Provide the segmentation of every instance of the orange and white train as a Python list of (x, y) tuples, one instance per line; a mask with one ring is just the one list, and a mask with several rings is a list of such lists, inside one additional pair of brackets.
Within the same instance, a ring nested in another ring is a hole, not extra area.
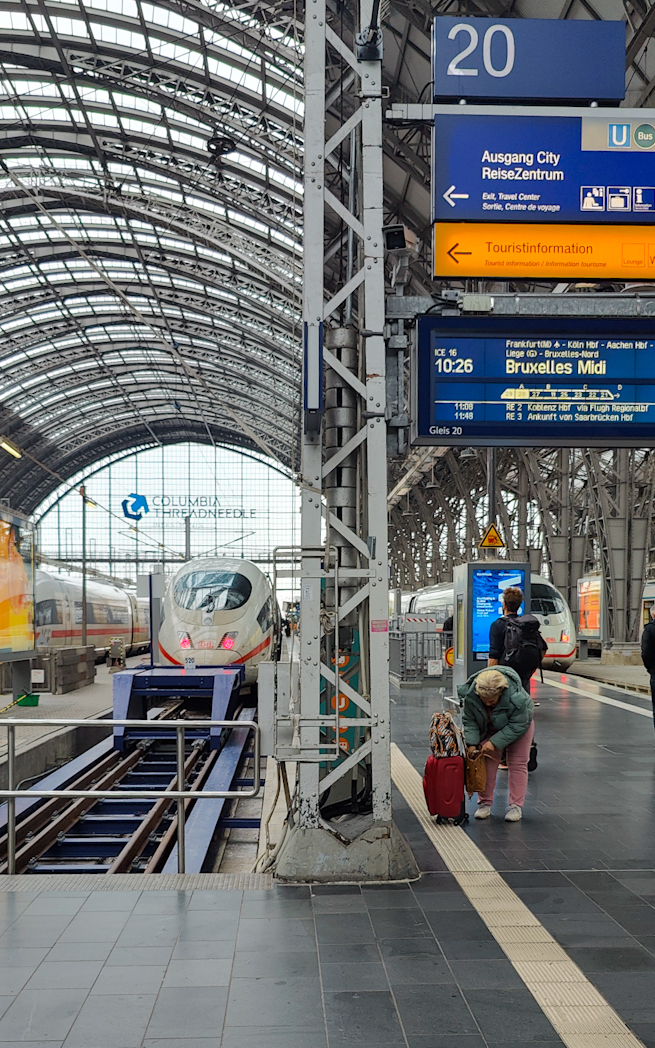
[(281, 640), (281, 617), (268, 579), (256, 565), (247, 560), (228, 558), (208, 557), (186, 562), (168, 582), (163, 605), (163, 618), (159, 634), (160, 654), (166, 664), (183, 665), (186, 657), (193, 657), (197, 665), (225, 665), (239, 663), (245, 665), (245, 679), (248, 684), (256, 682), (258, 664), (278, 657)]
[[(136, 597), (135, 591), (87, 579), (86, 595), (87, 611), (87, 643), (94, 645), (100, 654), (109, 650), (111, 639), (123, 638), (127, 655), (145, 651), (149, 644), (149, 620), (148, 601)], [(35, 629), (36, 645), (52, 648), (80, 646), (82, 642), (82, 581), (80, 577), (51, 574), (38, 568), (35, 574)]]

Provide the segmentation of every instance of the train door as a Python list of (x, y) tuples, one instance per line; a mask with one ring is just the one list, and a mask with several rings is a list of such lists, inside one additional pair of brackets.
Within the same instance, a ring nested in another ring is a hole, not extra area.
[(75, 624), (75, 607), (73, 597), (68, 587), (62, 587), (63, 591), (64, 620), (65, 624), (64, 629), (64, 634), (61, 641), (62, 646), (72, 646), (76, 643), (75, 634), (76, 625)]

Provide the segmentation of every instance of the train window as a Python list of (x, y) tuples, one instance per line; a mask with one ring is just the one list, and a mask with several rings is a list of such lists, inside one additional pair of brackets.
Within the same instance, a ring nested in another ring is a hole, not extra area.
[(565, 611), (565, 605), (563, 600), (554, 588), (538, 583), (532, 583), (531, 588), (531, 610), (533, 614), (546, 616), (550, 615), (563, 614)]
[(257, 617), (257, 620), (262, 632), (266, 632), (273, 624), (273, 603), (271, 598), (269, 597), (263, 606)]
[(244, 576), (238, 573), (214, 571), (204, 572), (190, 572), (177, 581), (174, 590), (174, 600), (179, 607), (186, 610), (201, 610), (211, 612), (221, 610), (234, 610), (244, 605), (251, 595), (252, 587), (250, 581)]
[[(75, 601), (74, 604), (75, 624), (82, 624), (82, 601)], [(94, 606), (89, 602), (87, 602), (87, 624), (94, 623), (96, 622), (94, 611)]]
[(37, 602), (35, 609), (36, 626), (44, 626), (63, 623), (63, 611), (61, 602), (53, 599)]

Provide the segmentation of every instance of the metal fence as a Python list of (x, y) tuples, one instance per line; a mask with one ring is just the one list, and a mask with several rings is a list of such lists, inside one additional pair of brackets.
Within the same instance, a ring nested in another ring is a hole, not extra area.
[[(178, 850), (178, 873), (185, 873), (185, 799), (253, 798), (260, 793), (260, 727), (255, 721), (199, 720), (166, 720), (161, 726), (163, 730), (176, 729), (177, 790), (120, 790), (121, 798), (144, 800), (177, 799)], [(248, 727), (254, 731), (254, 782), (252, 790), (195, 791), (185, 788), (185, 729), (208, 729), (213, 727)], [(7, 789), (0, 790), (0, 799), (7, 799), (7, 875), (15, 875), (16, 845), (16, 798), (83, 798), (98, 800), (117, 795), (115, 790), (87, 790), (63, 789), (55, 790), (15, 789), (16, 769), (16, 728), (39, 725), (63, 727), (89, 726), (88, 719), (45, 719), (9, 718), (0, 722), (0, 728), (7, 730)], [(158, 726), (154, 720), (103, 720), (99, 724), (109, 727), (153, 728)]]
[(390, 647), (390, 672), (402, 681), (418, 681), (424, 678), (442, 678), (448, 669), (443, 660), (442, 635), (435, 632), (418, 632), (390, 631), (389, 637)]

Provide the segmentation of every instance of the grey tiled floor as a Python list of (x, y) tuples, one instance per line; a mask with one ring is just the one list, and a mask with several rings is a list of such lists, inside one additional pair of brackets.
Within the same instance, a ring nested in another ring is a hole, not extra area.
[[(522, 823), (505, 825), (506, 781), (499, 772), (493, 818), (483, 822), (469, 821), (466, 831), (517, 893), (648, 1048), (655, 1048), (655, 763), (655, 736), (652, 720), (533, 680), (532, 694), (540, 703), (535, 712), (536, 738), (539, 749), (539, 767), (531, 777)], [(394, 692), (393, 737), (417, 768), (422, 770), (425, 759), (425, 734), (434, 699), (427, 691)], [(401, 797), (395, 795), (395, 821), (408, 838), (422, 869), (443, 870), (443, 865)], [(650, 710), (650, 700), (563, 674), (559, 681)], [(458, 944), (458, 952), (468, 966), (478, 952), (469, 938)], [(467, 930), (459, 914), (450, 914), (451, 925)], [(468, 804), (471, 814), (476, 807), (475, 798)], [(464, 988), (468, 976), (459, 975)]]
[[(35, 1048), (511, 1048), (551, 1048), (562, 1043), (475, 911), (458, 887), (401, 797), (396, 797), (396, 819), (414, 848), (424, 876), (412, 885), (361, 888), (356, 886), (278, 887), (271, 891), (0, 893), (0, 1048), (19, 1045)], [(544, 686), (536, 719), (541, 764), (532, 779), (523, 823), (507, 826), (499, 817), (466, 829), (511, 885), (648, 1047), (655, 1048), (655, 793), (653, 724), (647, 719)], [(394, 707), (394, 738), (419, 769), (424, 761), (431, 698), (413, 692)], [(497, 814), (504, 812), (501, 784)]]
[[(449, 873), (426, 875), (417, 884), (382, 888), (349, 886), (277, 887), (271, 892), (161, 892), (0, 894), (0, 927), (11, 948), (0, 951), (0, 1047), (17, 1044), (60, 1048), (374, 1048), (497, 1048), (498, 1021), (505, 1007), (521, 1017), (521, 1033), (512, 1035), (512, 1044), (535, 1043), (545, 1048), (561, 1043)], [(474, 960), (462, 959), (462, 938)], [(90, 942), (89, 925), (97, 928), (97, 942)]]

